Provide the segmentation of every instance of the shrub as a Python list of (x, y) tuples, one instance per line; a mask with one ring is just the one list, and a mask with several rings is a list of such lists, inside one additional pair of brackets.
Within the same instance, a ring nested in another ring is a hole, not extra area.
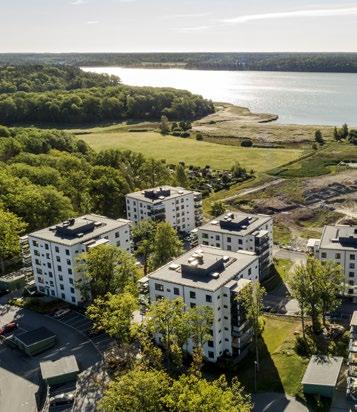
[(241, 142), (241, 147), (252, 147), (253, 145), (253, 143), (251, 139), (243, 139)]
[(196, 140), (201, 141), (203, 140), (203, 135), (201, 133), (197, 133), (196, 136)]

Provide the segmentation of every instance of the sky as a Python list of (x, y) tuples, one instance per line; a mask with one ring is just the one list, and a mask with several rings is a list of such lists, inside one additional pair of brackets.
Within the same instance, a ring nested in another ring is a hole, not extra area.
[(271, 52), (278, 51), (334, 51), (357, 52), (357, 0), (155, 0), (0, 0), (0, 52), (122, 52), (235, 51)]

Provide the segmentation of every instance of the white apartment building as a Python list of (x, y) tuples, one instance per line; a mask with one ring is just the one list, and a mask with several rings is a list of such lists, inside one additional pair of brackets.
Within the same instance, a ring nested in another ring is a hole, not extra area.
[(202, 223), (202, 197), (200, 193), (178, 187), (165, 186), (131, 193), (126, 196), (126, 202), (127, 218), (135, 223), (144, 220), (149, 219), (167, 221), (180, 232), (189, 232), (197, 226)]
[(308, 244), (308, 249), (314, 256), (322, 261), (332, 260), (341, 265), (344, 270), (346, 281), (346, 294), (355, 304), (357, 301), (357, 226), (337, 225), (335, 226), (329, 225), (324, 227), (321, 239), (309, 239)]
[(126, 251), (131, 252), (131, 245), (130, 222), (123, 219), (115, 220), (93, 214), (89, 214), (78, 218), (74, 218), (54, 226), (45, 228), (28, 235), (32, 264), (37, 290), (47, 295), (58, 298), (75, 305), (81, 303), (82, 299), (80, 291), (76, 286), (77, 281), (81, 280), (81, 276), (76, 269), (78, 264), (77, 259), (78, 255), (96, 246), (108, 243), (119, 247)]
[(269, 268), (273, 260), (272, 256), (273, 240), (273, 220), (271, 216), (258, 214), (254, 215), (241, 212), (227, 212), (197, 229), (198, 243), (200, 244), (212, 246), (228, 251), (235, 251), (244, 250), (254, 252), (259, 256), (260, 272), (260, 279), (264, 278), (269, 272)]
[[(221, 357), (228, 357), (235, 361), (239, 360), (247, 353), (252, 337), (251, 327), (246, 320), (242, 309), (235, 298), (242, 288), (248, 283), (259, 278), (259, 263), (258, 258), (253, 252), (241, 251), (237, 252), (225, 251), (209, 246), (200, 245), (148, 275), (149, 290), (151, 303), (162, 298), (173, 299), (181, 297), (188, 308), (198, 305), (205, 305), (212, 308), (214, 315), (214, 320), (211, 332), (212, 337), (204, 346), (204, 354), (207, 360), (215, 362)], [(190, 354), (193, 350), (192, 341), (185, 347)]]

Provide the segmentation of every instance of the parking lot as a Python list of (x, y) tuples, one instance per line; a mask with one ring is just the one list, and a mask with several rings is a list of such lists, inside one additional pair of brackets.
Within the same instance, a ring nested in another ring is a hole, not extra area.
[[(0, 343), (0, 411), (17, 411), (32, 412), (37, 410), (35, 395), (38, 390), (41, 381), (39, 367), (40, 362), (46, 360), (55, 360), (67, 355), (75, 355), (81, 372), (79, 381), (87, 385), (85, 402), (81, 402), (80, 406), (75, 410), (82, 411), (93, 410), (95, 400), (98, 395), (98, 388), (90, 382), (89, 375), (94, 377), (101, 369), (102, 353), (113, 341), (104, 334), (91, 338), (85, 334), (90, 329), (90, 321), (77, 312), (71, 312), (59, 319), (27, 310), (4, 305), (0, 303), (0, 326), (15, 321), (18, 326), (16, 333), (30, 331), (43, 326), (56, 334), (57, 342), (55, 346), (38, 355), (30, 357), (19, 350)], [(81, 376), (88, 376), (83, 380)]]
[[(88, 318), (76, 311), (72, 311), (60, 318), (55, 320), (60, 323), (64, 324), (75, 330), (77, 332), (86, 337), (86, 339), (90, 339), (93, 344), (102, 355), (111, 345), (114, 341), (113, 339), (104, 333), (101, 333), (96, 336), (88, 336), (88, 333), (91, 329), (92, 323)], [(51, 315), (45, 315), (49, 318), (54, 319)]]

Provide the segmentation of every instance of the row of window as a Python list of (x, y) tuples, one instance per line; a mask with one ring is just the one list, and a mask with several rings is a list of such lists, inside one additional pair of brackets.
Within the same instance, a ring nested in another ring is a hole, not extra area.
[[(341, 253), (335, 253), (335, 259), (337, 260), (341, 259)], [(354, 254), (350, 254), (349, 257), (350, 260), (356, 260), (356, 255)], [(325, 258), (327, 257), (327, 253), (326, 252), (322, 252), (321, 254), (321, 258)]]

